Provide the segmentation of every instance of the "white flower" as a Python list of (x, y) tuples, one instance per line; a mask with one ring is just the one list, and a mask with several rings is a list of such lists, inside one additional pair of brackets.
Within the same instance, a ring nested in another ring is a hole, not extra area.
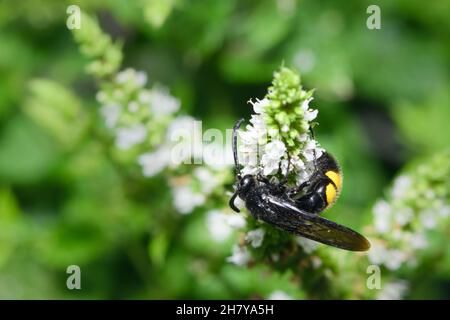
[(232, 255), (226, 259), (229, 262), (235, 264), (239, 266), (245, 266), (250, 260), (250, 255), (246, 247), (242, 247), (238, 245), (234, 245)]
[(116, 74), (116, 83), (121, 84), (131, 83), (135, 86), (140, 87), (146, 86), (145, 85), (147, 81), (147, 76), (145, 72), (141, 71), (137, 71), (131, 68), (128, 68)]
[(264, 170), (263, 172), (266, 176), (274, 173), (278, 171), (279, 166), (281, 157), (285, 154), (286, 148), (283, 142), (279, 140), (275, 140), (265, 145), (265, 151), (262, 157), (261, 162), (262, 167), (263, 166)]
[(144, 177), (150, 177), (155, 175), (164, 169), (168, 164), (170, 160), (170, 150), (167, 146), (163, 145), (158, 149), (154, 152), (144, 153), (138, 157), (138, 162), (142, 167)]
[(96, 100), (102, 104), (106, 103), (106, 102), (108, 98), (107, 94), (103, 91), (99, 91), (96, 95)]
[(268, 300), (293, 300), (293, 298), (283, 291), (279, 290), (276, 290), (269, 295)]
[(379, 265), (384, 264), (385, 260), (387, 256), (387, 251), (385, 247), (381, 244), (377, 242), (372, 242), (372, 244), (371, 248), (368, 252), (368, 258), (371, 263), (375, 265)]
[(396, 270), (400, 268), (403, 263), (407, 260), (407, 254), (401, 250), (393, 249), (394, 250), (389, 250), (385, 251), (386, 255), (384, 263), (387, 268), (391, 270)]
[(141, 89), (138, 95), (138, 100), (143, 104), (150, 104), (152, 97), (152, 91), (145, 89)]
[(256, 102), (253, 102), (251, 98), (248, 102), (252, 104), (254, 112), (257, 114), (260, 114), (265, 112), (265, 108), (270, 105), (270, 100), (266, 98), (262, 99), (263, 100), (256, 99)]
[(294, 57), (294, 62), (300, 71), (301, 69), (303, 73), (307, 73), (311, 71), (314, 67), (316, 58), (314, 53), (312, 50), (306, 49), (302, 49), (297, 52)]
[(226, 216), (226, 220), (229, 226), (234, 229), (241, 229), (245, 227), (246, 223), (246, 221), (243, 216), (236, 214), (227, 214)]
[(133, 113), (138, 111), (139, 109), (139, 105), (136, 101), (132, 101), (130, 102), (129, 102), (128, 106), (128, 110)]
[(385, 285), (381, 292), (379, 294), (377, 299), (380, 300), (398, 300), (402, 299), (408, 290), (408, 283), (405, 281), (401, 280), (397, 280), (389, 283)]
[(112, 128), (116, 125), (119, 118), (122, 107), (118, 104), (108, 104), (110, 105), (105, 105), (100, 108), (100, 113), (104, 120), (108, 128)]
[(316, 118), (318, 114), (318, 110), (313, 109), (309, 109), (309, 102), (313, 99), (311, 96), (311, 98), (304, 100), (301, 106), (304, 112), (304, 119), (308, 122), (310, 122)]
[(201, 188), (201, 191), (205, 194), (210, 194), (220, 183), (220, 182), (217, 177), (211, 171), (204, 167), (199, 167), (194, 170), (194, 173), (195, 177), (199, 180)]
[(138, 71), (137, 73), (136, 71), (135, 82), (138, 87), (144, 87), (146, 85), (147, 81), (147, 75), (146, 73), (142, 71)]
[(227, 225), (227, 215), (222, 212), (218, 210), (212, 210), (207, 213), (207, 227), (210, 234), (213, 239), (218, 242), (222, 242), (229, 238), (232, 232), (232, 229), (228, 223)]
[(392, 190), (391, 193), (393, 198), (396, 199), (400, 199), (404, 198), (408, 190), (412, 183), (412, 179), (408, 176), (403, 175), (396, 178), (393, 184)]
[(310, 122), (315, 119), (316, 119), (318, 114), (318, 110), (314, 109), (313, 111), (312, 109), (305, 112), (304, 119), (309, 122)]
[(427, 247), (428, 243), (427, 239), (424, 234), (419, 233), (417, 234), (413, 234), (410, 239), (410, 243), (412, 248), (417, 249), (423, 249)]
[(449, 216), (450, 214), (450, 205), (447, 205), (441, 204), (439, 207), (438, 211), (440, 216), (443, 218), (445, 218)]
[(413, 211), (411, 208), (407, 207), (408, 208), (404, 208), (397, 210), (394, 216), (394, 217), (396, 221), (400, 226), (404, 226), (410, 222), (412, 220), (413, 216)]
[(437, 224), (436, 217), (433, 211), (429, 210), (427, 210), (420, 213), (419, 218), (420, 221), (424, 227), (424, 228), (429, 229), (433, 229), (436, 225)]
[(323, 263), (321, 259), (317, 256), (312, 256), (311, 258), (311, 262), (314, 269), (317, 269), (322, 266)]
[(264, 229), (260, 228), (257, 229), (253, 230), (252, 230), (247, 233), (245, 239), (246, 241), (250, 242), (253, 248), (256, 248), (261, 246), (264, 238), (265, 233)]
[[(265, 120), (263, 115), (258, 115), (252, 114), (249, 122), (253, 125), (251, 127), (250, 125), (250, 130), (254, 130), (258, 132), (259, 133), (258, 137), (263, 137), (266, 133), (267, 130)], [(249, 128), (248, 125), (247, 128)]]
[(169, 141), (176, 142), (176, 139), (180, 138), (186, 139), (190, 139), (193, 137), (195, 128), (195, 118), (188, 116), (179, 116), (172, 121), (168, 127), (166, 136)]
[(300, 237), (296, 237), (296, 241), (298, 245), (300, 245), (306, 254), (309, 254), (313, 252), (317, 249), (318, 245), (318, 243), (312, 240), (302, 237), (298, 236)]
[(168, 89), (164, 87), (160, 86), (156, 86), (151, 93), (150, 102), (152, 111), (159, 114), (171, 114), (179, 110), (180, 106), (180, 101), (174, 97), (170, 95)]
[(304, 157), (307, 162), (312, 162), (316, 159), (320, 158), (321, 157), (323, 153), (323, 149), (319, 148), (316, 140), (310, 139), (305, 145), (303, 150), (302, 153)]
[(379, 200), (375, 205), (373, 209), (373, 212), (375, 217), (374, 226), (376, 231), (380, 233), (385, 233), (389, 231), (391, 227), (391, 208), (389, 204), (385, 201), (383, 200)]
[(174, 205), (177, 210), (182, 214), (187, 214), (191, 213), (194, 208), (201, 205), (205, 202), (205, 196), (202, 194), (194, 192), (189, 186), (177, 186), (172, 189), (174, 200)]
[(141, 124), (138, 124), (128, 128), (119, 128), (117, 131), (116, 142), (116, 146), (120, 149), (128, 149), (132, 147), (137, 144), (142, 143), (145, 139), (147, 135), (147, 131), (145, 126)]

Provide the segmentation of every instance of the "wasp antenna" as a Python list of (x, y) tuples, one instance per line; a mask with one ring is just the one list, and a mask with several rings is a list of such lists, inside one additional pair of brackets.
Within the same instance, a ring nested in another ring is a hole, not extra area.
[(236, 212), (238, 213), (241, 211), (236, 207), (234, 202), (237, 196), (238, 196), (237, 192), (235, 192), (231, 198), (229, 202), (229, 206)]
[[(240, 177), (240, 173), (239, 175), (240, 170), (240, 166), (238, 158), (237, 145), (237, 129), (238, 131), (241, 125), (244, 121), (244, 118), (241, 118), (241, 119), (237, 121), (233, 128), (232, 144), (234, 160), (235, 166), (236, 176)], [(234, 202), (234, 198), (232, 198), (233, 200)]]
[[(316, 152), (315, 147), (313, 151), (314, 157), (314, 169), (316, 173), (317, 171), (317, 163)], [(315, 140), (315, 134), (313, 129), (310, 125), (309, 129), (312, 139)]]

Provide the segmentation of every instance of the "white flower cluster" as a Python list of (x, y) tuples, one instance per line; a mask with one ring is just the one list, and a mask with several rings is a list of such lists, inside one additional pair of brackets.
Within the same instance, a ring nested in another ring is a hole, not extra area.
[(293, 300), (293, 298), (289, 295), (283, 291), (280, 290), (276, 290), (269, 295), (267, 299), (270, 300)]
[[(140, 146), (137, 150), (141, 153), (137, 157), (137, 162), (141, 166), (143, 176), (152, 177), (167, 168), (175, 168), (187, 160), (203, 158), (202, 149), (191, 146), (199, 145), (199, 141), (193, 141), (195, 136), (202, 136), (200, 131), (198, 135), (194, 134), (196, 129), (194, 117), (182, 115), (175, 118), (174, 114), (180, 109), (180, 101), (169, 94), (168, 90), (159, 84), (150, 89), (145, 88), (147, 81), (147, 75), (143, 72), (132, 69), (127, 69), (118, 73), (111, 83), (107, 83), (97, 95), (97, 99), (102, 105), (100, 112), (107, 128), (111, 129), (115, 139), (115, 144), (118, 149), (126, 150)], [(174, 206), (180, 214), (189, 214), (197, 207), (203, 205), (214, 189), (223, 182), (227, 172), (208, 166), (195, 168), (192, 174), (175, 179), (171, 183)], [(218, 163), (224, 162), (218, 158)]]
[(145, 72), (129, 68), (117, 73), (113, 81), (104, 86), (101, 91), (97, 94), (97, 99), (102, 105), (100, 110), (100, 114), (103, 118), (107, 127), (113, 131), (115, 138), (115, 143), (117, 148), (123, 150), (127, 150), (146, 142), (151, 147), (156, 144), (153, 140), (152, 135), (152, 129), (158, 127), (161, 123), (164, 125), (171, 120), (173, 114), (178, 111), (180, 104), (179, 100), (170, 95), (167, 89), (159, 85), (157, 85), (150, 89), (145, 88), (147, 81), (147, 76)]
[[(391, 270), (397, 270), (405, 263), (409, 266), (414, 266), (417, 262), (417, 251), (428, 247), (427, 231), (433, 229), (450, 215), (450, 206), (447, 204), (431, 190), (417, 190), (415, 182), (413, 178), (407, 175), (402, 175), (395, 180), (389, 196), (390, 201), (380, 200), (375, 204), (373, 209), (374, 219), (374, 228), (375, 236), (372, 240), (372, 247), (368, 254), (369, 259), (373, 264), (384, 265)], [(415, 201), (417, 199), (422, 199), (427, 204), (422, 208), (410, 204), (411, 200)]]
[(226, 241), (230, 237), (234, 230), (243, 228), (246, 224), (244, 217), (240, 215), (222, 210), (215, 209), (208, 212), (206, 220), (208, 230), (213, 240), (217, 242), (222, 242)]
[(194, 128), (195, 118), (188, 116), (178, 116), (171, 121), (167, 129), (163, 140), (155, 150), (141, 154), (138, 158), (138, 161), (142, 168), (144, 177), (150, 177), (157, 174), (167, 167), (171, 167), (173, 168), (179, 165), (184, 161), (193, 157), (199, 157), (202, 155), (194, 154), (192, 148), (183, 148), (178, 152), (174, 149), (175, 141), (184, 145), (190, 145)]
[(384, 287), (383, 287), (377, 298), (379, 300), (399, 300), (403, 299), (409, 288), (408, 284), (406, 281), (402, 280), (398, 280), (387, 283)]
[(216, 170), (210, 167), (202, 166), (195, 169), (192, 174), (183, 176), (176, 178), (171, 181), (172, 192), (174, 201), (174, 205), (178, 212), (182, 214), (189, 214), (197, 207), (204, 205), (208, 198), (218, 186), (224, 183), (226, 179), (227, 172)]
[(233, 247), (232, 255), (226, 259), (229, 262), (239, 266), (245, 266), (250, 262), (251, 258), (250, 252), (248, 250), (245, 246), (240, 246), (236, 244)]
[[(246, 126), (246, 130), (239, 131), (239, 135), (241, 142), (239, 150), (241, 155), (241, 161), (244, 166), (240, 174), (261, 174), (268, 176), (278, 173), (281, 168), (281, 174), (285, 175), (288, 168), (288, 158), (287, 148), (284, 142), (276, 138), (270, 138), (279, 136), (277, 128), (272, 128), (267, 124), (268, 118), (265, 109), (271, 104), (267, 97), (261, 100), (256, 99), (257, 102), (249, 101), (253, 107), (254, 113), (251, 117), (250, 124)], [(295, 171), (297, 174), (297, 183), (300, 184), (307, 180), (312, 172), (314, 159), (320, 157), (324, 151), (310, 135), (306, 133), (297, 138), (304, 146), (300, 154), (290, 155), (290, 171)], [(305, 120), (309, 123), (317, 117), (318, 110), (310, 109), (309, 104), (312, 98), (308, 98), (302, 104), (302, 108)], [(280, 131), (287, 132), (291, 129), (285, 125)]]

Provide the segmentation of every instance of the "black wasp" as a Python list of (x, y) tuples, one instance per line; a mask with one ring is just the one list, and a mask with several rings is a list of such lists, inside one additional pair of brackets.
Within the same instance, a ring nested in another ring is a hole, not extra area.
[(237, 195), (243, 200), (247, 209), (254, 218), (258, 219), (294, 234), (319, 242), (342, 249), (353, 251), (367, 251), (370, 247), (370, 243), (365, 237), (353, 230), (318, 215), (335, 201), (342, 185), (342, 175), (336, 160), (329, 154), (325, 152), (319, 158), (315, 159), (315, 171), (308, 181), (297, 187), (290, 188), (286, 187), (287, 178), (275, 184), (262, 175), (249, 175), (241, 176), (237, 150), (237, 131), (244, 119), (240, 119), (233, 128), (233, 152), (236, 169), (236, 191), (230, 200), (230, 206), (234, 211), (239, 212), (234, 203)]

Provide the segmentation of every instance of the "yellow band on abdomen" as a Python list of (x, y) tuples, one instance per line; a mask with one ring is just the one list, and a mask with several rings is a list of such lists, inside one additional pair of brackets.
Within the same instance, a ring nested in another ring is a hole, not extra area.
[(332, 171), (327, 171), (325, 174), (326, 176), (330, 178), (330, 179), (336, 186), (338, 190), (341, 190), (342, 186), (342, 180), (341, 176), (338, 172)]
[(327, 202), (327, 206), (329, 206), (334, 203), (335, 200), (337, 195), (337, 191), (334, 185), (330, 183), (326, 186), (326, 194)]

